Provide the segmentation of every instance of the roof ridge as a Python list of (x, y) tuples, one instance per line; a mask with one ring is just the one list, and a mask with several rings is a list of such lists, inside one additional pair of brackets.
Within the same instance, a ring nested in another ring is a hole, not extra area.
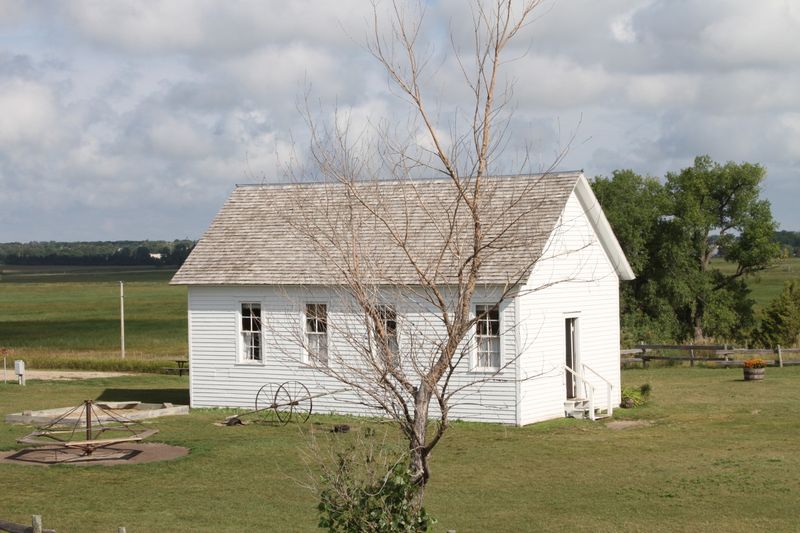
[[(538, 178), (551, 177), (571, 177), (583, 174), (583, 169), (578, 170), (558, 171), (535, 173), (513, 174), (505, 174), (489, 175), (485, 178), (494, 179)], [(336, 182), (318, 181), (282, 181), (278, 182), (244, 183), (236, 183), (235, 188), (267, 187), (308, 186), (330, 184), (335, 186)], [(391, 184), (413, 182), (422, 182), (433, 183), (438, 181), (445, 182), (451, 181), (449, 177), (428, 177), (408, 178), (404, 179), (366, 180), (356, 182), (359, 183), (372, 183)], [(469, 176), (464, 178), (470, 178), (475, 176)]]

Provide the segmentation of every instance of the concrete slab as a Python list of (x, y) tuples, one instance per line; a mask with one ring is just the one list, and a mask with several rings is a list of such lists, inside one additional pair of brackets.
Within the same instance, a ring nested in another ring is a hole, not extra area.
[[(189, 406), (183, 405), (175, 405), (168, 403), (157, 404), (134, 401), (116, 402), (101, 402), (95, 404), (108, 411), (113, 415), (130, 420), (141, 420), (166, 416), (185, 415), (189, 413)], [(74, 409), (74, 407), (63, 407), (36, 411), (26, 411), (5, 415), (6, 424), (21, 424), (38, 426), (46, 424), (67, 412)], [(79, 416), (83, 411), (79, 408), (64, 420), (68, 421)], [(100, 413), (99, 420), (104, 421), (111, 421), (114, 417)]]

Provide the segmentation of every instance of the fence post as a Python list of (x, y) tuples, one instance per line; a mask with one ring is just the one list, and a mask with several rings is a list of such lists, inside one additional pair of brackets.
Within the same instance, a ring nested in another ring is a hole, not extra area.
[(690, 367), (694, 367), (695, 360), (695, 356), (694, 349), (690, 349)]
[(32, 529), (33, 533), (42, 533), (42, 519), (41, 515), (32, 515)]
[(118, 533), (126, 533), (126, 528), (124, 527), (118, 527)]
[(777, 350), (779, 366), (781, 368), (783, 367), (782, 350), (780, 345), (777, 345)]

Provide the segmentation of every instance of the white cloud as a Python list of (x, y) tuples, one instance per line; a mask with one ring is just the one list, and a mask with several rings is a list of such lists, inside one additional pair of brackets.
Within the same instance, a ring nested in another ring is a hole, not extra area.
[(697, 87), (698, 77), (694, 75), (668, 73), (670, 74), (655, 74), (633, 75), (626, 79), (623, 88), (630, 104), (637, 106), (663, 109), (667, 107), (692, 107), (697, 97)]
[(600, 64), (584, 66), (565, 57), (544, 56), (531, 52), (525, 57), (510, 64), (510, 76), (517, 79), (515, 93), (522, 103), (539, 107), (578, 108), (589, 107), (599, 100), (609, 96), (608, 91), (614, 87), (616, 81)]
[(361, 43), (364, 36), (365, 21), (371, 18), (369, 4), (358, 0), (339, 0), (335, 2), (316, 2), (312, 0), (278, 1), (246, 0), (224, 3), (213, 0), (172, 0), (165, 2), (143, 2), (136, 0), (77, 0), (66, 3), (63, 7), (80, 32), (97, 43), (138, 54), (204, 54), (213, 56), (245, 53), (268, 44), (313, 40), (340, 47), (346, 47)]
[(719, 18), (710, 21), (698, 37), (708, 56), (715, 61), (736, 65), (782, 65), (800, 62), (800, 43), (797, 38), (800, 33), (800, 5), (790, 0), (767, 0), (756, 3), (741, 3), (731, 6), (719, 5), (728, 9), (719, 11)]
[[(402, 99), (387, 89), (387, 77), (364, 48), (372, 7), (361, 0), (287, 2), (190, 0), (163, 2), (76, 0), (64, 3), (0, 2), (4, 49), (0, 63), (0, 240), (199, 236), (234, 183), (284, 179), (281, 166), (293, 156), (306, 157), (306, 127), (296, 108), (310, 86), (309, 103), (315, 116), (329, 120), (333, 105), (349, 115), (352, 134), (374, 141), (373, 125), (384, 124), (426, 144)], [(513, 172), (527, 161), (531, 167), (545, 166), (574, 135), (572, 149), (562, 166), (606, 174), (622, 166), (657, 175), (690, 163), (694, 154), (707, 153), (719, 160), (752, 160), (769, 168), (767, 191), (781, 196), (774, 203), (785, 228), (800, 229), (800, 214), (784, 198), (799, 196), (800, 96), (800, 3), (790, 0), (571, 0), (548, 1), (510, 49), (504, 79), (514, 82), (507, 150), (496, 169)], [(451, 56), (447, 32), (453, 29), (458, 49), (467, 54), (471, 49), (471, 14), (462, 0), (429, 2), (419, 40), (430, 59), (424, 88), (437, 129), (456, 138), (471, 118), (468, 88)], [(459, 132), (448, 125), (457, 115)]]
[(21, 143), (47, 145), (54, 141), (58, 134), (55, 128), (57, 117), (57, 102), (52, 92), (48, 87), (35, 82), (14, 79), (0, 82), (0, 143), (7, 144), (16, 144)]
[(636, 33), (633, 24), (633, 13), (626, 13), (612, 20), (610, 27), (611, 33), (615, 40), (621, 43), (628, 44), (635, 42), (636, 38)]
[(259, 100), (269, 98), (274, 102), (279, 101), (281, 105), (294, 105), (296, 97), (303, 94), (307, 85), (313, 85), (317, 93), (334, 95), (341, 92), (344, 85), (339, 74), (341, 70), (338, 58), (322, 49), (300, 44), (292, 44), (283, 47), (271, 46), (257, 50), (228, 62), (221, 72), (228, 73), (226, 83), (244, 90), (251, 95), (260, 96)]

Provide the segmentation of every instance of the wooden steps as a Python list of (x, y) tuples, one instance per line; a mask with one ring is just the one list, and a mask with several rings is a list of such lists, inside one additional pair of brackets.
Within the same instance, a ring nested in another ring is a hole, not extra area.
[[(573, 398), (564, 401), (565, 417), (587, 419), (591, 419), (590, 413), (589, 400), (585, 398)], [(594, 418), (595, 420), (609, 417), (610, 415), (605, 408), (594, 407)]]

